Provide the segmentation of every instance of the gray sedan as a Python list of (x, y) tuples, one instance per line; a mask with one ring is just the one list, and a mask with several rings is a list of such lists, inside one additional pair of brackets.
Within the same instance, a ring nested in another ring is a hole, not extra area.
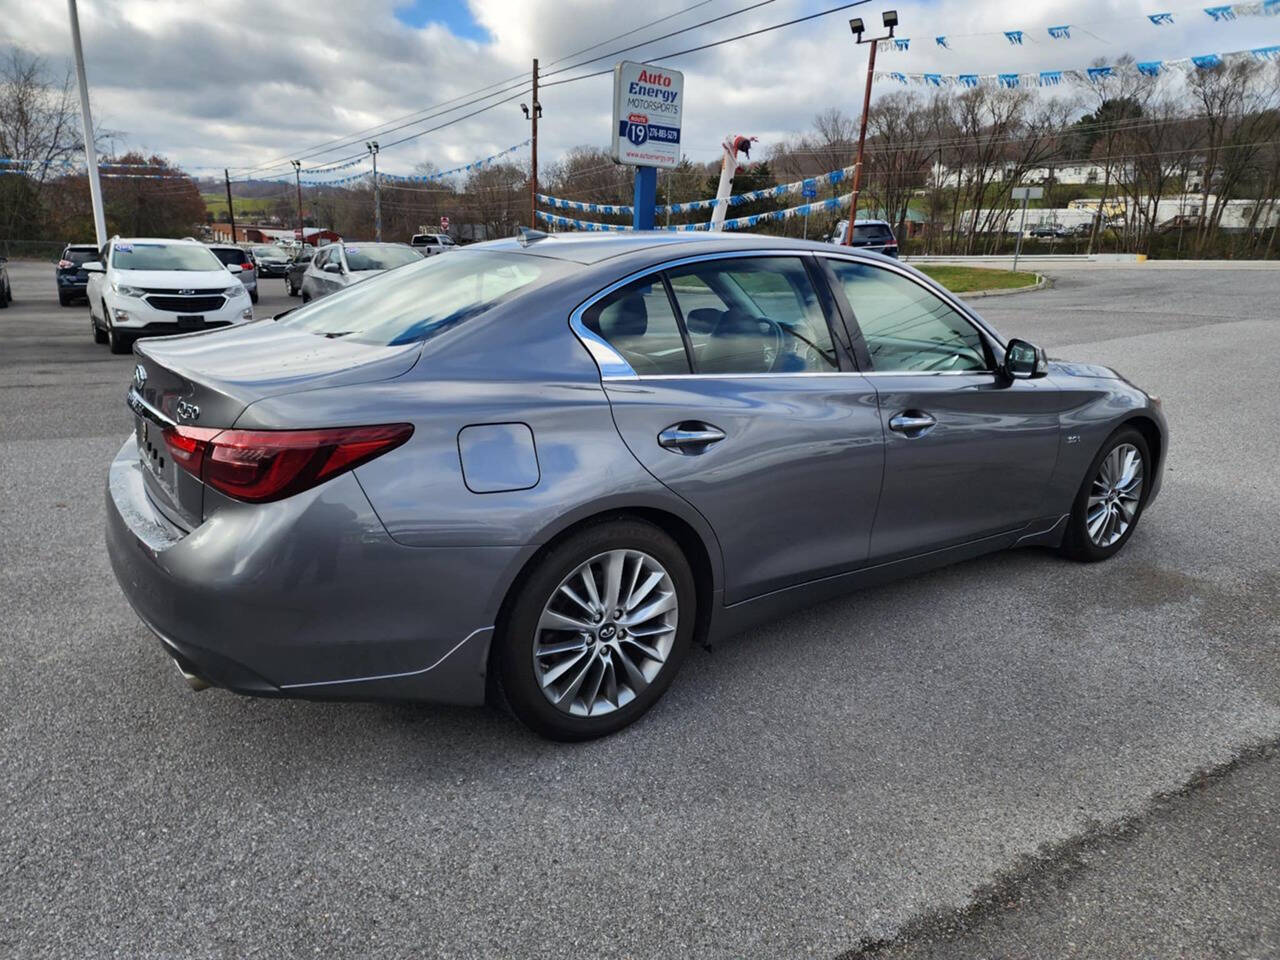
[(140, 342), (129, 400), (137, 426), (109, 469), (107, 545), (121, 588), (191, 684), (252, 694), (339, 698), (404, 698), (468, 704), (499, 700), (538, 733), (566, 740), (603, 736), (635, 720), (668, 688), (692, 642), (711, 640), (843, 592), (1013, 546), (1046, 546), (1078, 561), (1104, 561), (1122, 549), (1158, 491), (1169, 443), (1159, 401), (1105, 367), (1048, 360), (1033, 344), (1001, 337), (960, 301), (909, 267), (875, 254), (769, 237), (528, 235), (410, 264), (277, 318), (222, 331)]

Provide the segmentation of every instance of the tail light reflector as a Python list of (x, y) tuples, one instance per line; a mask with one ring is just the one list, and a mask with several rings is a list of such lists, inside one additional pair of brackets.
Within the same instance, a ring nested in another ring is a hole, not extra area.
[(175, 463), (221, 493), (238, 500), (257, 503), (285, 499), (377, 457), (403, 444), (414, 433), (412, 424), (385, 425), (282, 431), (197, 428), (181, 425), (166, 430), (165, 439)]
[(255, 269), (255, 264), (252, 262), (246, 262), (241, 264), (242, 271), (251, 271)]

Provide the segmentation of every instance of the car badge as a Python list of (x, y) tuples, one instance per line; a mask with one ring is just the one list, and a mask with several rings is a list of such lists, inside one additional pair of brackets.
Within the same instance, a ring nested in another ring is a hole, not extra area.
[(187, 296), (194, 295), (196, 291), (193, 289), (180, 289), (177, 291), (178, 295), (182, 295)]
[(145, 384), (147, 380), (147, 373), (145, 369), (141, 364), (137, 364), (134, 369), (133, 380), (135, 387), (141, 389)]
[(200, 409), (197, 405), (184, 401), (180, 401), (176, 404), (175, 411), (176, 416), (179, 421), (194, 421), (198, 419), (200, 415)]

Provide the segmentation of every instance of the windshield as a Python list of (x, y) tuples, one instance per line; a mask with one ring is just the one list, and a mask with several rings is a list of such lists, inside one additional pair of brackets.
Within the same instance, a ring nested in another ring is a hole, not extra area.
[(351, 272), (392, 269), (422, 259), (418, 252), (402, 244), (373, 244), (348, 245), (345, 249), (348, 268)]
[(112, 266), (118, 269), (137, 270), (209, 271), (222, 270), (222, 264), (207, 247), (194, 243), (145, 243), (115, 242), (112, 252)]
[(414, 258), (417, 263), (356, 284), (292, 312), (278, 322), (331, 338), (342, 337), (365, 344), (396, 345), (426, 340), (500, 304), (567, 274), (573, 265), (541, 257), (464, 250), (450, 257)]
[(65, 251), (62, 259), (66, 260), (78, 266), (86, 262), (98, 260), (98, 250), (90, 248), (79, 249), (77, 248), (70, 248)]
[(286, 252), (282, 248), (269, 246), (259, 246), (253, 248), (252, 252), (254, 256), (260, 259), (273, 260), (283, 260), (286, 256)]
[(224, 264), (242, 264), (246, 262), (247, 258), (247, 254), (242, 250), (238, 248), (211, 248), (211, 252)]
[(854, 232), (854, 239), (860, 240), (881, 241), (888, 241), (892, 238), (890, 232), (886, 226), (875, 224), (870, 225), (855, 225)]

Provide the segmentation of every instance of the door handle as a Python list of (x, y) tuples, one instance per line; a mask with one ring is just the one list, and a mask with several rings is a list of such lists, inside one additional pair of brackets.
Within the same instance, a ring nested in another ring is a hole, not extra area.
[(677, 454), (690, 455), (702, 453), (711, 445), (724, 439), (726, 434), (715, 426), (701, 422), (686, 421), (671, 426), (660, 432), (657, 439), (660, 446)]
[(919, 411), (907, 411), (897, 415), (890, 419), (889, 424), (890, 428), (911, 437), (920, 436), (931, 428), (936, 425), (936, 419), (929, 414)]

